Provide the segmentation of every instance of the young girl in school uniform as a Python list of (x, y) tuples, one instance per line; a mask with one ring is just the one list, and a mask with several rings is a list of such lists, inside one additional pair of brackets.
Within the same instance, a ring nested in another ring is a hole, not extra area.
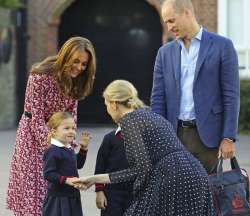
[(47, 194), (44, 201), (42, 214), (45, 216), (83, 216), (82, 210), (80, 194), (79, 190), (75, 186), (72, 181), (78, 179), (79, 175), (77, 169), (82, 168), (85, 162), (89, 142), (91, 138), (89, 132), (82, 132), (80, 140), (80, 151), (76, 155), (70, 144), (75, 139), (76, 131), (76, 125), (73, 116), (67, 112), (57, 112), (51, 116), (48, 122), (49, 134), (48, 140), (50, 145), (48, 149), (46, 150), (43, 158), (44, 164), (43, 171), (44, 177), (48, 182)]

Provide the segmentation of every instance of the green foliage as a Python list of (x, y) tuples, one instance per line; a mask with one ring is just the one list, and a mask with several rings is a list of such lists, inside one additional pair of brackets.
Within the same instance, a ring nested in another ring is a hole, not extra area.
[(19, 0), (0, 0), (0, 7), (10, 9), (15, 9), (22, 6), (22, 5)]
[(240, 113), (239, 124), (239, 128), (240, 132), (250, 134), (250, 80), (242, 80), (241, 83), (241, 104)]

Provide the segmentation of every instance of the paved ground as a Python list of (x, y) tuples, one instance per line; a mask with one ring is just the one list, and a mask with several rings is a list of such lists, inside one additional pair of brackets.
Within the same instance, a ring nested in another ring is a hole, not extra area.
[[(10, 130), (8, 131), (0, 131), (0, 145), (1, 149), (0, 166), (1, 179), (0, 182), (0, 216), (13, 216), (12, 212), (6, 209), (5, 205), (6, 193), (8, 182), (9, 170), (15, 138), (15, 130)], [(103, 135), (111, 130), (111, 126), (103, 127), (96, 127), (91, 126), (89, 130), (92, 134), (93, 138), (91, 142), (90, 147), (88, 154), (87, 161), (83, 169), (79, 171), (79, 175), (88, 175), (93, 173), (94, 168), (95, 164), (96, 154), (102, 139)], [(250, 175), (250, 136), (240, 136), (240, 144), (237, 148), (237, 153), (240, 164), (243, 168), (247, 169), (247, 170)], [(92, 188), (85, 192), (81, 192), (82, 196), (82, 202), (84, 211), (86, 216), (97, 216), (99, 215), (98, 211), (95, 206), (95, 196), (94, 189)]]

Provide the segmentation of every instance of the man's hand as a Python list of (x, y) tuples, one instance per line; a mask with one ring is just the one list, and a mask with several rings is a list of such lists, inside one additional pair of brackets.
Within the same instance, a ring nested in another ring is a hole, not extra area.
[(105, 195), (103, 191), (98, 191), (100, 192), (96, 192), (96, 205), (98, 209), (100, 209), (104, 210), (106, 208), (107, 204), (107, 200)]
[(220, 144), (218, 158), (222, 157), (224, 159), (229, 159), (235, 156), (236, 149), (235, 146), (234, 142), (226, 138), (224, 138), (221, 142)]

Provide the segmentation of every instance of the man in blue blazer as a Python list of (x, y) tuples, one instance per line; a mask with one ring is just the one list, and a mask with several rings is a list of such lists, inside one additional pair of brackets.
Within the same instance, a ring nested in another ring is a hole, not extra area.
[(159, 50), (156, 58), (154, 70), (153, 86), (151, 98), (151, 105), (153, 111), (163, 116), (171, 122), (180, 139), (190, 152), (201, 161), (209, 174), (217, 163), (218, 157), (222, 156), (225, 159), (233, 157), (235, 153), (235, 142), (237, 134), (239, 110), (240, 104), (238, 61), (236, 52), (231, 41), (228, 39), (213, 33), (208, 32), (199, 25), (195, 17), (193, 6), (190, 0), (166, 0), (162, 6), (162, 17), (170, 32), (175, 36), (176, 40), (170, 42), (162, 46)]

